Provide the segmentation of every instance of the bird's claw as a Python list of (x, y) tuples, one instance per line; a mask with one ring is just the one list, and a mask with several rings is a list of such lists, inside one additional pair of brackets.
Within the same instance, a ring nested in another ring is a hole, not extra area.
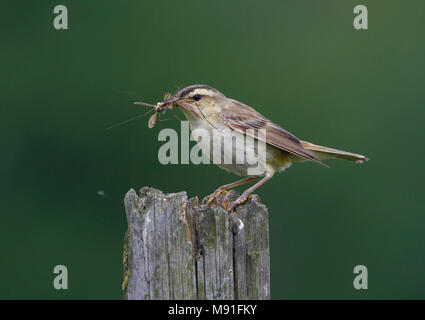
[(203, 198), (202, 203), (203, 204), (205, 204), (210, 205), (214, 200), (218, 198), (220, 194), (224, 193), (228, 193), (227, 192), (225, 189), (221, 189), (219, 188), (213, 193)]
[(231, 202), (228, 207), (227, 210), (229, 214), (229, 216), (231, 216), (237, 207), (246, 202), (251, 196), (248, 194), (242, 193), (242, 195), (238, 197), (235, 201)]

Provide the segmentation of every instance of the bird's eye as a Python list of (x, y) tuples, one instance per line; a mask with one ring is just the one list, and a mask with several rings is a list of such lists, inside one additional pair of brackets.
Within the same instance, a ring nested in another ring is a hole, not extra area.
[(199, 101), (201, 99), (201, 95), (199, 94), (195, 94), (193, 97), (193, 98), (195, 101)]

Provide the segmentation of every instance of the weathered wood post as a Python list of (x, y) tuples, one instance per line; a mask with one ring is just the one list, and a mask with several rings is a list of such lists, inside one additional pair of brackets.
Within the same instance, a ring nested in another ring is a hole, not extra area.
[[(217, 205), (209, 206), (201, 206), (197, 198), (187, 199), (186, 192), (166, 194), (153, 188), (145, 187), (140, 190), (139, 196), (132, 188), (126, 195), (124, 200), (128, 224), (128, 229), (125, 235), (123, 266), (123, 287), (125, 299), (222, 299), (226, 300), (237, 299), (270, 299), (270, 277), (268, 215), (267, 208), (254, 196), (243, 205), (238, 208), (231, 221), (223, 207)], [(220, 197), (219, 202), (226, 204), (238, 195), (232, 190)]]

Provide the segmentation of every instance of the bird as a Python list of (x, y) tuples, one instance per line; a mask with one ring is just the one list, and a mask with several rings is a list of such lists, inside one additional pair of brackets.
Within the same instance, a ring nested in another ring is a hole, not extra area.
[[(232, 154), (230, 163), (223, 161), (215, 163), (221, 168), (244, 178), (235, 182), (226, 184), (219, 187), (214, 192), (203, 199), (203, 203), (210, 204), (221, 194), (232, 188), (257, 180), (257, 182), (247, 189), (237, 198), (227, 206), (228, 213), (233, 213), (237, 207), (244, 203), (256, 189), (272, 178), (278, 172), (282, 172), (294, 163), (308, 161), (314, 162), (326, 168), (328, 166), (321, 161), (333, 158), (347, 160), (357, 163), (362, 163), (369, 160), (366, 156), (327, 147), (300, 140), (294, 135), (264, 116), (253, 108), (239, 101), (227, 97), (216, 89), (208, 85), (197, 84), (199, 85), (191, 85), (180, 90), (173, 96), (167, 95), (167, 99), (157, 103), (156, 110), (162, 110), (166, 107), (177, 106), (181, 110), (188, 122), (192, 132), (204, 132), (208, 133), (209, 138), (196, 140), (198, 145), (204, 154), (210, 159), (214, 157), (214, 150), (218, 150), (223, 156), (223, 140), (217, 136), (234, 142), (233, 137), (240, 138), (245, 142), (241, 146), (232, 145)], [(249, 170), (253, 166), (244, 159), (238, 159), (242, 156), (246, 156), (247, 151), (256, 153), (258, 161), (257, 165), (263, 169), (253, 174)], [(262, 142), (265, 146), (265, 152), (260, 153), (259, 147), (254, 147)], [(140, 101), (134, 104), (147, 105)]]

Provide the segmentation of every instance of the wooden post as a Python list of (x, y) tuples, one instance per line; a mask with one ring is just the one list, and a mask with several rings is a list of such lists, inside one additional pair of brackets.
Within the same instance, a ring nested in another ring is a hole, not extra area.
[[(153, 188), (145, 187), (140, 190), (139, 196), (132, 188), (126, 195), (124, 201), (128, 224), (128, 229), (125, 235), (123, 262), (124, 271), (122, 287), (125, 299), (141, 299), (145, 300), (168, 299), (270, 299), (270, 278), (268, 212), (266, 207), (254, 196), (238, 209), (230, 222), (227, 213), (221, 206), (201, 206), (197, 198), (187, 199), (186, 192), (166, 194)], [(227, 203), (236, 198), (237, 193), (232, 190), (218, 199), (220, 203)]]

